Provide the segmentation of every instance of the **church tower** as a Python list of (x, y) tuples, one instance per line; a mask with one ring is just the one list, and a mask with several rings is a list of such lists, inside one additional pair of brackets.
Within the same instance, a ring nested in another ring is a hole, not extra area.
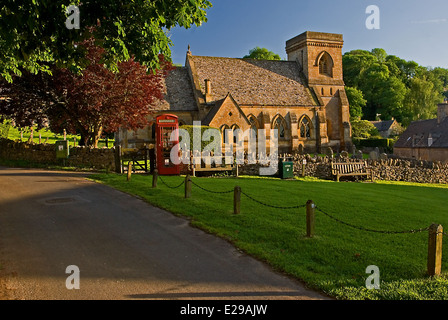
[(286, 42), (286, 50), (289, 61), (296, 61), (304, 77), (319, 103), (320, 107), (316, 112), (316, 126), (319, 138), (318, 147), (323, 146), (328, 146), (342, 150), (351, 147), (351, 131), (348, 99), (345, 92), (345, 85), (343, 79), (342, 52), (343, 42), (343, 36), (339, 34), (324, 33), (307, 31), (296, 37)]

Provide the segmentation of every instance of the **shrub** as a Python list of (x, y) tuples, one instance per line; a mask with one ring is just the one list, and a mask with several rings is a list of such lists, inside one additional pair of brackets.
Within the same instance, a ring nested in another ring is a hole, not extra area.
[[(186, 126), (182, 126), (178, 129), (183, 129), (187, 131), (190, 137), (190, 147), (189, 145), (190, 150), (193, 150), (193, 138), (195, 138), (200, 139), (201, 143), (201, 150), (199, 151), (203, 151), (206, 146), (211, 145), (209, 148), (212, 147), (213, 150), (217, 150), (221, 144), (221, 134), (219, 129), (207, 126), (201, 126), (201, 137), (194, 137), (193, 133), (194, 131), (194, 126), (190, 125), (184, 125)], [(202, 137), (204, 136), (204, 132), (209, 129), (215, 130), (217, 131), (216, 135), (219, 136), (219, 140), (215, 141), (213, 138), (214, 135), (212, 135), (211, 141), (203, 141)], [(181, 139), (181, 144), (182, 142), (182, 137)]]

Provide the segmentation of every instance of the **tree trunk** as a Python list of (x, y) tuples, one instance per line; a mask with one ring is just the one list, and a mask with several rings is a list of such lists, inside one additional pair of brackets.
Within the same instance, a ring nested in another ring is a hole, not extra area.
[(97, 127), (94, 131), (93, 136), (93, 144), (94, 148), (98, 148), (98, 144), (99, 140), (101, 137), (103, 129), (104, 128), (100, 125), (98, 129)]

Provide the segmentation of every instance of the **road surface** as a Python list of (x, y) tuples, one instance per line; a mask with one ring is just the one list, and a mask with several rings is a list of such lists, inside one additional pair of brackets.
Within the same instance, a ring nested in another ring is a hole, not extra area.
[[(85, 173), (47, 171), (35, 169), (17, 169), (0, 167), (0, 293), (3, 299), (47, 300), (193, 300), (198, 299), (205, 300), (326, 299), (326, 297), (307, 289), (299, 282), (274, 272), (264, 264), (240, 252), (228, 242), (190, 226), (188, 220), (177, 217), (134, 197), (88, 180)], [(80, 289), (72, 288), (78, 283)], [(75, 266), (70, 271), (67, 266)]]

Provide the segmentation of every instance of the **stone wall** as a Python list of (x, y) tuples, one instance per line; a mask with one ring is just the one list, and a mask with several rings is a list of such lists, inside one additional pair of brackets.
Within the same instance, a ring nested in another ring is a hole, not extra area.
[(96, 149), (84, 147), (70, 147), (70, 155), (64, 164), (62, 160), (56, 158), (56, 147), (52, 144), (30, 144), (23, 142), (17, 142), (5, 139), (0, 139), (0, 159), (5, 160), (20, 161), (24, 161), (31, 165), (35, 164), (42, 165), (61, 165), (73, 167), (115, 171), (114, 149)]
[[(372, 169), (374, 180), (399, 181), (404, 181), (422, 183), (437, 183), (448, 184), (448, 164), (444, 164), (440, 162), (435, 162), (411, 159), (389, 158), (384, 158), (376, 160), (370, 159), (365, 160), (368, 166)], [(290, 157), (294, 164), (294, 172), (295, 176), (302, 176), (302, 170), (303, 160), (306, 160), (305, 171), (305, 176), (330, 180), (334, 179), (331, 173), (331, 161), (343, 162), (360, 161), (359, 159), (337, 156), (334, 157), (328, 156), (295, 155)], [(246, 164), (239, 168), (239, 175), (259, 175), (260, 164)]]

